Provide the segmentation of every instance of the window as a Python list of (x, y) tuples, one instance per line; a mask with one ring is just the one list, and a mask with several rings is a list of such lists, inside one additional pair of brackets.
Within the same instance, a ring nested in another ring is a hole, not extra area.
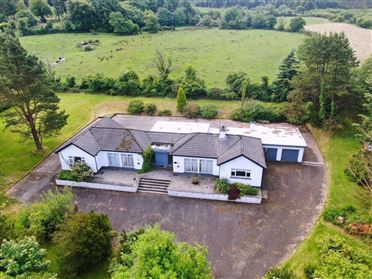
[(251, 171), (249, 170), (235, 169), (231, 169), (231, 177), (234, 178), (241, 178), (250, 179), (251, 175)]
[(185, 158), (184, 160), (185, 168), (185, 172), (190, 172), (197, 173), (198, 171), (198, 161), (197, 159)]
[(199, 171), (200, 173), (211, 174), (213, 173), (213, 162), (212, 160), (200, 159), (200, 171)]
[(82, 157), (69, 156), (69, 158), (68, 163), (71, 168), (74, 164), (74, 163), (78, 162), (82, 163), (86, 163), (85, 159), (86, 158)]
[(108, 159), (108, 166), (118, 167), (122, 166), (120, 164), (120, 161), (119, 154), (115, 153), (107, 153)]
[(133, 159), (133, 155), (131, 154), (121, 154), (121, 162), (123, 167), (132, 167), (134, 166)]

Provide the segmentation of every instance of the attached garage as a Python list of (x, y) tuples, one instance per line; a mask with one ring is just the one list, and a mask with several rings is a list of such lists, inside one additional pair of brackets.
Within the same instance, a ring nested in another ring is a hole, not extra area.
[(299, 152), (299, 150), (297, 149), (285, 149), (283, 148), (282, 150), (281, 161), (292, 162), (298, 162)]
[(265, 148), (265, 153), (266, 159), (272, 161), (276, 161), (277, 159), (277, 155), (278, 149), (276, 148)]

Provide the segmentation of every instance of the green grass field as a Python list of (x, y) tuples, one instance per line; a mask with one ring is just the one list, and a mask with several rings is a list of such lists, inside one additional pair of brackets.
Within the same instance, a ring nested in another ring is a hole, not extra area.
[[(303, 34), (263, 30), (230, 30), (183, 28), (174, 32), (168, 31), (152, 35), (146, 34), (135, 36), (120, 36), (112, 34), (103, 34), (93, 35), (88, 33), (76, 34), (58, 34), (21, 37), (21, 42), (28, 51), (40, 57), (42, 61), (52, 63), (60, 56), (66, 57), (65, 61), (55, 67), (56, 73), (63, 78), (69, 75), (80, 77), (90, 74), (99, 73), (112, 77), (117, 77), (122, 71), (135, 70), (142, 78), (149, 74), (155, 74), (154, 60), (156, 49), (162, 52), (167, 56), (173, 59), (174, 77), (180, 77), (188, 65), (194, 66), (209, 87), (223, 87), (228, 73), (238, 71), (247, 72), (253, 81), (259, 81), (262, 76), (268, 76), (271, 80), (275, 77), (279, 64), (292, 48), (296, 48), (302, 43), (304, 38)], [(77, 43), (91, 39), (100, 39), (100, 44), (95, 51), (83, 52), (76, 47)]]

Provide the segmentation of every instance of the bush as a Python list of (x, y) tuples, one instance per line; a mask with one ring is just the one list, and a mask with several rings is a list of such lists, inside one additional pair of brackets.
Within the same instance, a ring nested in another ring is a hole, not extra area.
[(152, 170), (152, 165), (154, 154), (154, 152), (151, 146), (147, 146), (142, 155), (143, 159), (143, 163), (142, 168), (137, 172), (140, 173), (144, 173), (148, 172)]
[(185, 105), (183, 111), (183, 115), (188, 118), (196, 118), (200, 116), (200, 108), (198, 104), (194, 103), (190, 103)]
[(10, 219), (7, 215), (0, 213), (0, 242), (5, 239), (9, 239), (8, 240), (16, 237), (16, 234), (14, 226), (14, 221)]
[(115, 80), (105, 77), (101, 74), (97, 74), (95, 75), (90, 75), (82, 78), (82, 83), (81, 81), (80, 89), (85, 89), (91, 92), (106, 92), (106, 94), (115, 87)]
[(286, 268), (287, 267), (282, 267), (280, 268), (272, 268), (264, 277), (264, 279), (293, 279), (294, 277), (293, 273)]
[(307, 279), (313, 279), (314, 277), (314, 275), (316, 268), (314, 265), (307, 265), (306, 267), (305, 265), (304, 272)]
[(134, 100), (130, 102), (129, 103), (128, 108), (128, 112), (131, 114), (141, 114), (144, 110), (144, 102), (139, 100)]
[(357, 183), (360, 185), (369, 185), (372, 183), (370, 175), (370, 171), (372, 168), (372, 152), (367, 150), (362, 150), (355, 154), (354, 154), (349, 162), (349, 164), (348, 168), (344, 171), (346, 175), (349, 180)]
[(283, 114), (282, 113), (270, 108), (267, 108), (255, 102), (250, 102), (246, 103), (243, 108), (239, 108), (233, 111), (230, 115), (230, 117), (232, 120), (248, 122), (254, 121), (265, 120), (271, 122), (279, 122), (284, 120), (285, 118)]
[(58, 176), (59, 179), (64, 180), (74, 180), (71, 174), (71, 170), (61, 170)]
[(236, 183), (235, 185), (237, 186), (240, 191), (240, 196), (252, 195), (253, 196), (257, 195), (257, 194), (259, 190), (257, 187), (253, 187), (249, 185), (247, 185), (240, 183)]
[(76, 85), (76, 78), (73, 76), (68, 76), (66, 79), (65, 86), (69, 88), (74, 88)]
[(157, 109), (156, 105), (154, 104), (147, 104), (144, 106), (144, 110), (145, 114), (152, 115), (154, 115), (156, 113)]
[(192, 246), (188, 244), (177, 242), (173, 233), (161, 230), (159, 226), (147, 228), (144, 232), (140, 232), (132, 237), (123, 239), (125, 242), (120, 245), (123, 249), (121, 253), (122, 257), (120, 262), (114, 266), (112, 278), (159, 278), (163, 276), (165, 278), (195, 278), (212, 279), (211, 270), (207, 257), (207, 250), (201, 245)]
[(172, 115), (172, 111), (168, 109), (164, 109), (164, 110), (159, 111), (158, 115), (161, 116), (171, 116)]
[(216, 117), (218, 113), (218, 108), (214, 105), (205, 105), (200, 108), (200, 113), (202, 118), (208, 119), (212, 119), (216, 118)]
[(218, 178), (216, 181), (215, 186), (216, 191), (221, 193), (223, 194), (227, 194), (229, 190), (230, 186), (230, 184), (228, 180), (226, 179), (222, 179)]
[(21, 235), (33, 235), (40, 241), (46, 242), (51, 239), (52, 235), (73, 211), (74, 207), (73, 202), (73, 196), (71, 191), (66, 187), (63, 193), (55, 193), (51, 191), (46, 192), (42, 197), (42, 199), (39, 203), (35, 203), (27, 207), (19, 214), (17, 222), (17, 229)]
[(34, 237), (27, 237), (17, 243), (13, 240), (4, 240), (0, 247), (0, 270), (4, 271), (7, 275), (15, 276), (23, 274), (29, 272), (39, 272), (46, 271), (49, 261), (46, 260), (46, 250), (40, 248), (39, 244)]
[(353, 248), (347, 244), (344, 238), (336, 235), (324, 235), (316, 241), (316, 245), (320, 252), (319, 264), (314, 271), (314, 278), (372, 278), (372, 259), (369, 253), (356, 248)]
[[(345, 223), (349, 216), (356, 211), (355, 207), (351, 206), (347, 206), (343, 208), (329, 208), (325, 210), (324, 215), (324, 220), (325, 220), (334, 224), (339, 225)], [(342, 219), (341, 219), (338, 217), (342, 217)]]
[(72, 166), (71, 171), (72, 180), (79, 182), (88, 182), (92, 180), (94, 174), (91, 168), (86, 164), (77, 162)]
[(89, 269), (107, 259), (111, 255), (112, 249), (112, 244), (111, 244), (114, 234), (109, 219), (106, 215), (91, 212), (89, 213), (78, 213), (70, 217), (55, 235), (54, 240), (57, 246), (58, 258), (63, 273), (70, 275), (81, 273)]
[(185, 91), (183, 88), (183, 87), (180, 86), (178, 90), (176, 99), (177, 105), (177, 110), (181, 112), (182, 112), (187, 103), (187, 101)]

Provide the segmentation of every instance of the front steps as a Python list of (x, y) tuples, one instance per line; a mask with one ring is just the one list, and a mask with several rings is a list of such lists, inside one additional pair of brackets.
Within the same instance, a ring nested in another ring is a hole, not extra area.
[(139, 184), (137, 191), (140, 192), (152, 193), (161, 194), (167, 194), (168, 192), (168, 187), (170, 183), (170, 180), (155, 179), (147, 178), (141, 178)]

